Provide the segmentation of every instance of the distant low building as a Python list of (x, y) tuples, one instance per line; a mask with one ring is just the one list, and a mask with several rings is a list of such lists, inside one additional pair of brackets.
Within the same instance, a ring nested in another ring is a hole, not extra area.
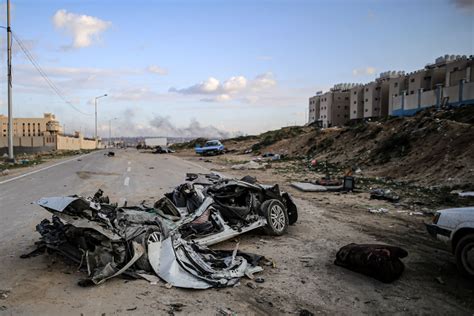
[[(38, 136), (58, 134), (62, 133), (62, 129), (60, 124), (56, 119), (54, 114), (50, 113), (44, 113), (43, 118), (13, 118), (13, 135), (25, 137), (26, 136)], [(7, 138), (8, 122), (8, 117), (0, 114), (0, 123), (2, 130), (0, 135)]]
[[(80, 132), (76, 132), (73, 137), (63, 135), (63, 131), (59, 122), (52, 113), (45, 113), (43, 118), (13, 118), (13, 141), (14, 151), (18, 153), (28, 153), (58, 150), (68, 150), (95, 149), (99, 144), (93, 139), (84, 138)], [(0, 136), (0, 153), (6, 152), (8, 144), (8, 117), (0, 114), (0, 125), (2, 129)]]

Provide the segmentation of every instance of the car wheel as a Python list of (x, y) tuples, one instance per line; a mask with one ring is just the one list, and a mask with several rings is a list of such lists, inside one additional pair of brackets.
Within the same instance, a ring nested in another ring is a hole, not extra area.
[(456, 257), (456, 263), (459, 271), (465, 275), (469, 277), (474, 278), (474, 234), (468, 234), (461, 239), (458, 243), (456, 247), (455, 253)]
[(278, 200), (273, 199), (264, 202), (261, 207), (262, 212), (265, 217), (267, 221), (267, 225), (264, 228), (267, 234), (279, 236), (284, 234), (288, 230), (289, 221), (287, 211), (284, 205)]

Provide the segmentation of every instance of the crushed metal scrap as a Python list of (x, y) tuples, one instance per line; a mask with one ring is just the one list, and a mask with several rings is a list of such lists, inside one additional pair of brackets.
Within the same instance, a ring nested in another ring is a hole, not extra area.
[(263, 270), (258, 264), (264, 257), (238, 251), (237, 247), (233, 251), (213, 250), (206, 247), (260, 227), (272, 235), (282, 235), (297, 219), (297, 209), (288, 193), (280, 191), (278, 185), (270, 186), (261, 185), (252, 177), (245, 177), (241, 180), (224, 178), (217, 174), (187, 174), (187, 181), (168, 193), (153, 205), (123, 206), (111, 203), (101, 190), (89, 198), (75, 196), (43, 198), (35, 203), (53, 214), (52, 220), (44, 219), (36, 228), (41, 236), (36, 249), (21, 258), (28, 258), (45, 252), (58, 253), (76, 262), (83, 271), (87, 271), (88, 277), (78, 282), (82, 286), (95, 285), (122, 274), (131, 277), (149, 279), (156, 275), (172, 286), (199, 289), (232, 286), (236, 285), (243, 276), (253, 278), (252, 274)]

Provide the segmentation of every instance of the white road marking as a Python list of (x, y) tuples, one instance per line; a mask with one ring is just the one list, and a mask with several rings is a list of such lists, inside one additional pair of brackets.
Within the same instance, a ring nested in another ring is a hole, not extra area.
[(86, 156), (93, 154), (94, 152), (75, 157), (71, 159), (60, 162), (43, 168), (36, 170), (17, 176), (0, 182), (0, 185), (31, 175), (48, 169), (61, 165), (74, 160), (80, 159)]
[(131, 167), (128, 167), (127, 170), (127, 172), (130, 172), (131, 171)]
[(173, 157), (187, 164), (204, 170), (209, 171), (209, 169), (202, 166), (196, 163), (176, 157), (172, 156)]
[(129, 184), (130, 178), (128, 177), (127, 176), (124, 180), (124, 186), (129, 186)]

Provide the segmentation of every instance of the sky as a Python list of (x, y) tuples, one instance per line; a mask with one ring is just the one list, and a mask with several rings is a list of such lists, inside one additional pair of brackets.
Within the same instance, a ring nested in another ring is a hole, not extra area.
[[(253, 134), (285, 126), (306, 123), (309, 97), (338, 83), (350, 82), (363, 83), (373, 81), (379, 73), (389, 70), (415, 71), (445, 54), (474, 55), (474, 0), (313, 0), (202, 0), (132, 1), (110, 0), (40, 1), (12, 0), (11, 26), (15, 36), (52, 83), (61, 96), (57, 95), (24, 54), (16, 40), (13, 44), (13, 95), (14, 117), (39, 117), (45, 112), (53, 112), (69, 134), (78, 129), (90, 137), (94, 132), (94, 98), (105, 94), (109, 96), (98, 99), (99, 136), (107, 137), (111, 123), (113, 136), (151, 136), (226, 137), (241, 134)], [(0, 28), (0, 113), (7, 115), (6, 54), (6, 31)], [(0, 25), (6, 25), (6, 1), (2, 0), (0, 11)]]

